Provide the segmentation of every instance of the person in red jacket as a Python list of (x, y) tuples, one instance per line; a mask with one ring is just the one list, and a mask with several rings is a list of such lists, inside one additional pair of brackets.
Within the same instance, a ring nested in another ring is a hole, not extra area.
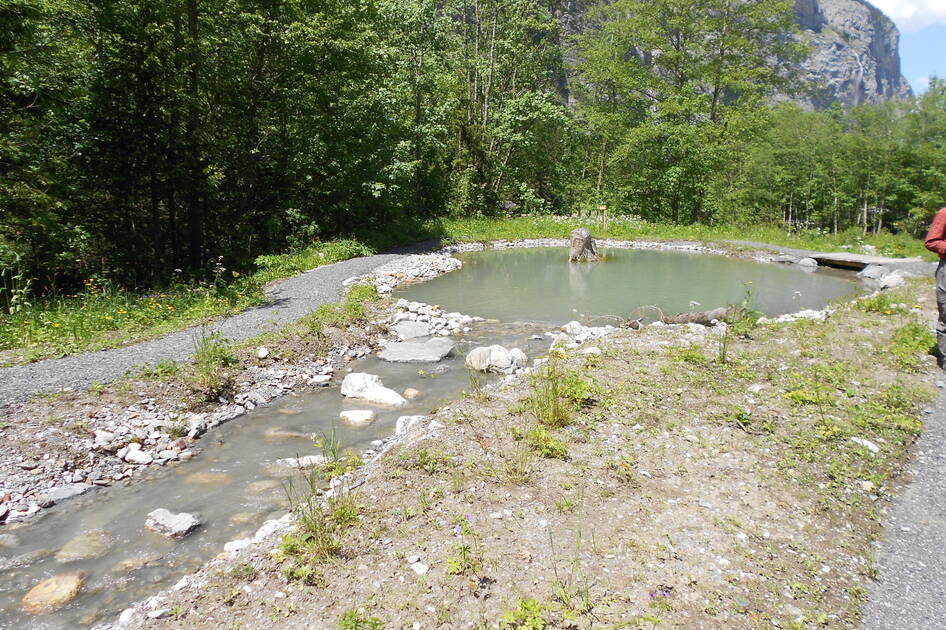
[(946, 360), (946, 206), (935, 214), (932, 224), (925, 238), (925, 248), (939, 255), (939, 263), (935, 272), (936, 290), (936, 296), (938, 311), (938, 319), (936, 325), (937, 348), (940, 367), (944, 367)]

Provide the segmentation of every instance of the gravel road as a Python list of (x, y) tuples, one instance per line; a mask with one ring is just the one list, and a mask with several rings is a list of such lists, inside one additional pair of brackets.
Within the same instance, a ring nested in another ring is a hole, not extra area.
[(925, 429), (917, 444), (916, 458), (911, 467), (914, 480), (903, 488), (892, 506), (885, 523), (886, 536), (879, 544), (875, 555), (879, 578), (871, 587), (861, 626), (863, 630), (942, 630), (946, 625), (946, 394), (941, 394), (926, 417)]
[[(134, 367), (154, 364), (162, 360), (187, 360), (194, 352), (194, 337), (200, 333), (200, 328), (192, 328), (155, 339), (120, 348), (86, 353), (0, 369), (0, 407), (23, 401), (40, 392), (52, 392), (67, 388), (85, 388), (94, 383), (106, 383), (121, 376)], [(402, 252), (356, 258), (320, 267), (281, 281), (268, 292), (268, 302), (208, 326), (208, 330), (219, 331), (225, 338), (240, 341), (277, 328), (301, 317), (321, 305), (338, 301), (341, 296), (342, 282), (351, 277), (369, 273), (384, 264), (401, 257)], [(421, 245), (414, 249), (420, 252)]]

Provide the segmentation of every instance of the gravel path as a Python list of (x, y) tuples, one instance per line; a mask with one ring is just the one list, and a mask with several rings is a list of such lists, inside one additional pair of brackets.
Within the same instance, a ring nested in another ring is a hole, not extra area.
[[(155, 339), (120, 348), (85, 353), (0, 369), (0, 408), (13, 403), (24, 401), (36, 393), (57, 391), (63, 388), (85, 388), (94, 383), (106, 383), (123, 375), (132, 368), (156, 363), (163, 359), (182, 361), (193, 355), (195, 335), (200, 334), (200, 328), (191, 328)], [(341, 296), (342, 282), (351, 277), (366, 274), (410, 251), (421, 251), (425, 244), (399, 253), (368, 256), (323, 266), (281, 281), (268, 292), (268, 302), (208, 326), (208, 330), (218, 331), (226, 338), (240, 341), (277, 328), (301, 317), (321, 305), (338, 301)]]
[(870, 590), (861, 627), (865, 630), (940, 630), (946, 626), (946, 393), (939, 396), (926, 420), (924, 431), (917, 444), (916, 458), (911, 469), (914, 480), (903, 488), (888, 514), (885, 539), (878, 546), (876, 556), (878, 579)]

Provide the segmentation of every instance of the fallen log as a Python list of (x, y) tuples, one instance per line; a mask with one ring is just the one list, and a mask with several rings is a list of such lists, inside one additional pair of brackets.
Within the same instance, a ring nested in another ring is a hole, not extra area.
[(665, 324), (679, 324), (694, 323), (706, 326), (711, 326), (720, 321), (724, 321), (734, 315), (736, 310), (734, 307), (723, 307), (705, 311), (684, 312), (673, 315), (661, 316), (660, 321)]

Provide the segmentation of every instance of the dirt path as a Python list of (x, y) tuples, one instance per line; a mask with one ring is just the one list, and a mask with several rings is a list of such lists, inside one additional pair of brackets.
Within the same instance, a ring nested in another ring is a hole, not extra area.
[[(94, 383), (107, 383), (121, 376), (134, 367), (154, 364), (162, 360), (186, 360), (193, 354), (195, 337), (201, 329), (195, 327), (125, 347), (85, 353), (0, 369), (0, 408), (26, 400), (37, 393), (58, 391), (64, 388), (85, 388)], [(398, 253), (362, 257), (323, 266), (282, 281), (268, 293), (268, 302), (210, 325), (207, 331), (219, 331), (222, 336), (238, 342), (280, 327), (301, 317), (321, 305), (338, 301), (341, 295), (342, 282), (348, 278), (366, 274), (404, 254)]]

